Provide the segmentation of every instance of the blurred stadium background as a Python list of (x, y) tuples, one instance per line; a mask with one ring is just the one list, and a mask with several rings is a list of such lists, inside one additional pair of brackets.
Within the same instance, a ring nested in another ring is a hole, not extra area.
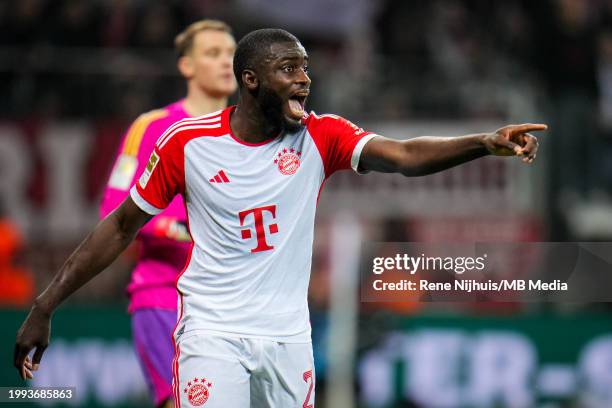
[[(220, 18), (231, 25), (237, 38), (255, 28), (278, 26), (297, 34), (310, 53), (313, 84), (308, 109), (340, 114), (368, 129), (399, 138), (425, 134), (450, 135), (494, 129), (508, 122), (548, 122), (552, 130), (541, 136), (541, 152), (535, 165), (526, 167), (517, 160), (484, 159), (442, 174), (416, 179), (379, 175), (338, 174), (327, 183), (319, 207), (310, 296), (317, 377), (317, 407), (612, 407), (612, 317), (608, 304), (360, 303), (357, 290), (360, 241), (604, 241), (612, 239), (612, 0), (509, 0), (501, 1), (435, 0), (419, 2), (400, 0), (197, 0), (185, 1), (104, 0), (1, 0), (0, 5), (0, 309), (0, 386), (21, 385), (11, 364), (14, 335), (36, 293), (44, 287), (74, 247), (97, 221), (97, 205), (124, 128), (140, 113), (178, 99), (184, 92), (172, 49), (172, 38), (181, 28), (200, 17)], [(144, 383), (132, 351), (124, 290), (137, 247), (131, 249), (106, 271), (71, 298), (55, 315), (52, 341), (34, 385), (76, 385), (76, 406), (148, 407)]]

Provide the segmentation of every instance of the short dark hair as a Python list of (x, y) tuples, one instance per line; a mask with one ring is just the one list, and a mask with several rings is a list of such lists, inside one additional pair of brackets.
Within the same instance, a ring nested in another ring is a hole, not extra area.
[(246, 69), (255, 69), (264, 57), (266, 57), (270, 46), (275, 43), (300, 42), (293, 34), (281, 29), (267, 28), (253, 31), (246, 35), (238, 42), (233, 61), (233, 68), (235, 76), (239, 86), (242, 86), (242, 72)]

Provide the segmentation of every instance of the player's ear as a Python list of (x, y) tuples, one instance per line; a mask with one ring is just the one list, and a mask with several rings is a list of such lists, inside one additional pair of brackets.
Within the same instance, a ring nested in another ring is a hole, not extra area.
[(195, 73), (193, 61), (191, 57), (184, 55), (178, 59), (177, 64), (178, 69), (182, 76), (188, 79), (192, 78)]
[(242, 73), (242, 81), (243, 83), (249, 91), (254, 91), (258, 88), (259, 84), (259, 82), (256, 73), (252, 70), (248, 69), (244, 69)]

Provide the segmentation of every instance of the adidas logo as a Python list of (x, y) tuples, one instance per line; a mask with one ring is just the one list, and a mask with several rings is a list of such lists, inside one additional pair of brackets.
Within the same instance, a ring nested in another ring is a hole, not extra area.
[(225, 174), (224, 170), (220, 170), (214, 177), (209, 179), (209, 182), (214, 183), (229, 183), (230, 181), (226, 174)]

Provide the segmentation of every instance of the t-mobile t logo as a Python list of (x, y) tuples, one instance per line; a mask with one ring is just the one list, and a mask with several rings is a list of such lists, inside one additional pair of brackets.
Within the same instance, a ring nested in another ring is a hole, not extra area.
[[(266, 233), (263, 218), (263, 213), (267, 211), (267, 212), (271, 213), (273, 220), (276, 216), (276, 205), (271, 205), (262, 207), (250, 209), (239, 212), (240, 225), (244, 227), (244, 221), (249, 214), (253, 214), (257, 243), (257, 247), (251, 250), (252, 253), (265, 251), (274, 249), (274, 247), (266, 242)], [(250, 228), (241, 230), (242, 238), (245, 239), (250, 239), (252, 236), (252, 232)], [(278, 232), (278, 225), (274, 223), (268, 226), (269, 233), (274, 234)]]

